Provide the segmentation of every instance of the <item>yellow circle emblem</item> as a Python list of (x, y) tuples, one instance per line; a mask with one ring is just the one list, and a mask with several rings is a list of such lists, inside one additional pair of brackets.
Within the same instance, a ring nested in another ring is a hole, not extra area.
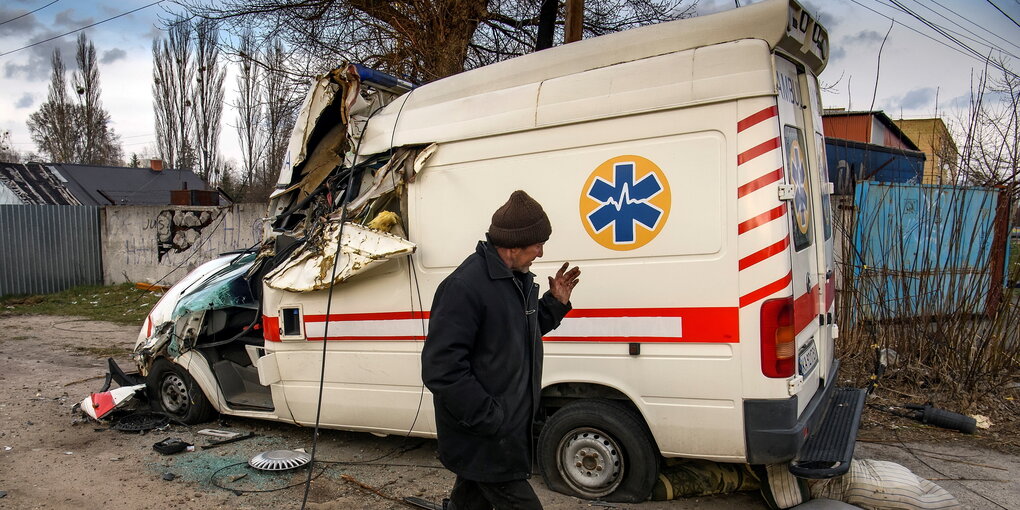
[(643, 157), (632, 155), (613, 157), (600, 165), (590, 174), (581, 191), (579, 205), (581, 221), (590, 237), (603, 247), (620, 251), (634, 250), (651, 242), (663, 228), (669, 215), (671, 196), (669, 186), (664, 173), (655, 163)]

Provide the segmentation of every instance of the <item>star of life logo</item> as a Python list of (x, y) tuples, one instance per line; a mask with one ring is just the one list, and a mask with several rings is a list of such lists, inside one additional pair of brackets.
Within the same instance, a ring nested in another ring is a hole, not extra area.
[(599, 244), (613, 250), (634, 250), (650, 242), (662, 229), (668, 216), (671, 198), (668, 183), (662, 170), (648, 159), (639, 156), (630, 155), (613, 158), (601, 164), (589, 177), (581, 193), (580, 204), (581, 221), (589, 235)]

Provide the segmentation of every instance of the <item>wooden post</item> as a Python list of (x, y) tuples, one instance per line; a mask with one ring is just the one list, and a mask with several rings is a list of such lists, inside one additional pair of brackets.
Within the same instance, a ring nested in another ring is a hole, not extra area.
[(577, 41), (582, 39), (583, 18), (584, 10), (584, 0), (566, 0), (565, 26), (564, 37), (564, 44)]

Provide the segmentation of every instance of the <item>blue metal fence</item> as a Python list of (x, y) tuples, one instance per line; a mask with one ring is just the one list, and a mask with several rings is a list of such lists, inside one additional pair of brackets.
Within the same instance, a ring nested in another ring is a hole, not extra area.
[(990, 188), (862, 182), (856, 185), (855, 203), (858, 209), (854, 237), (855, 254), (854, 271), (856, 291), (859, 295), (857, 310), (861, 317), (876, 320), (961, 313), (970, 314), (984, 313), (990, 296), (1003, 284), (1004, 275), (993, 270), (1000, 267), (993, 258), (1004, 256), (994, 251), (996, 211), (1001, 198), (999, 190)]
[(103, 280), (100, 235), (100, 208), (92, 206), (22, 205), (0, 205), (0, 296), (14, 294), (34, 294), (56, 292), (76, 285), (101, 284)]

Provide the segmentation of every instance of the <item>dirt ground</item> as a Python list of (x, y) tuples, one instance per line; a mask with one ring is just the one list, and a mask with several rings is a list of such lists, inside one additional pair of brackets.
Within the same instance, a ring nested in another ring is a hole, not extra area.
[[(35, 509), (128, 508), (193, 509), (224, 508), (301, 508), (308, 469), (268, 474), (247, 468), (247, 459), (260, 452), (277, 449), (312, 448), (312, 430), (292, 425), (231, 418), (199, 426), (171, 425), (168, 429), (141, 434), (112, 431), (106, 423), (81, 422), (70, 408), (101, 385), (107, 356), (114, 356), (125, 368), (133, 366), (127, 356), (138, 328), (69, 317), (0, 315), (0, 508)], [(322, 430), (315, 458), (326, 463), (316, 465), (305, 508), (322, 510), (411, 509), (399, 500), (410, 495), (437, 502), (449, 490), (454, 476), (438, 464), (435, 441)], [(1014, 508), (1020, 493), (1020, 462), (1015, 455), (984, 448), (980, 440), (949, 432), (934, 432), (919, 439), (909, 423), (868, 415), (855, 457), (895, 461), (946, 488), (967, 508)], [(538, 476), (532, 481), (547, 510), (611, 508), (650, 510), (697, 508), (701, 509), (766, 508), (758, 493), (754, 492), (630, 505), (583, 501), (548, 491)], [(208, 427), (256, 433), (254, 438), (210, 449), (201, 448), (209, 439), (196, 433)], [(196, 451), (164, 457), (152, 449), (153, 443), (168, 437), (177, 437), (196, 445)]]

